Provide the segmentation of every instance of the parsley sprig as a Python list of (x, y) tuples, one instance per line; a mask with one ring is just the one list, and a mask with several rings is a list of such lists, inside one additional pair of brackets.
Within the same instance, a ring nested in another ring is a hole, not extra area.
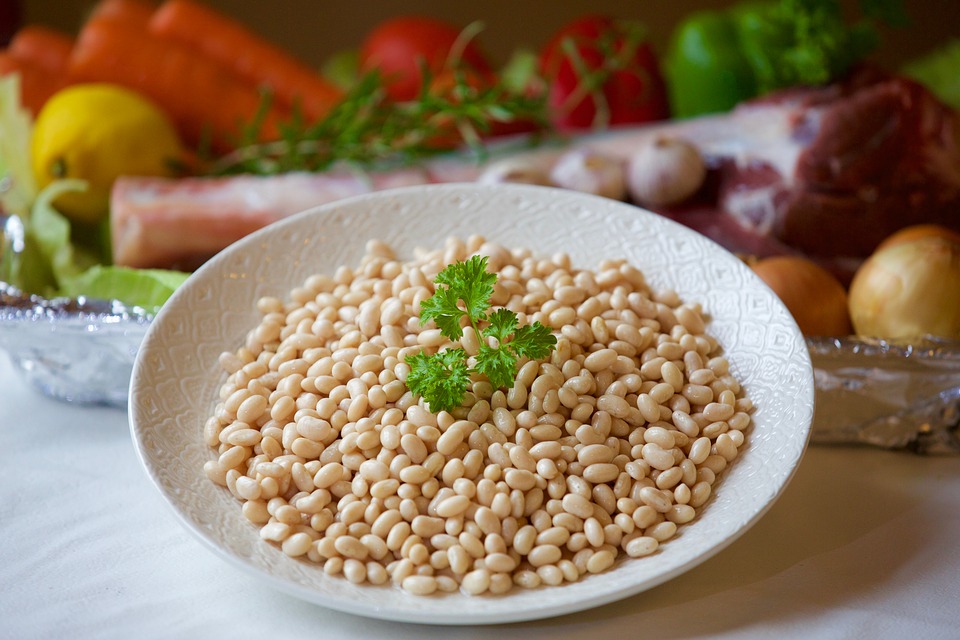
[(428, 401), (432, 411), (450, 411), (461, 404), (473, 374), (483, 374), (495, 388), (512, 387), (520, 358), (539, 359), (548, 356), (556, 343), (556, 338), (547, 327), (538, 322), (520, 326), (516, 313), (504, 308), (488, 312), (497, 276), (487, 271), (488, 261), (487, 256), (474, 256), (465, 261), (449, 265), (438, 274), (435, 280), (437, 285), (434, 295), (420, 304), (420, 326), (432, 320), (444, 336), (455, 342), (463, 337), (463, 318), (483, 339), (494, 338), (497, 346), (491, 346), (488, 340), (482, 341), (471, 368), (467, 352), (462, 347), (445, 349), (430, 355), (422, 351), (405, 359), (412, 369), (405, 380), (408, 388)]

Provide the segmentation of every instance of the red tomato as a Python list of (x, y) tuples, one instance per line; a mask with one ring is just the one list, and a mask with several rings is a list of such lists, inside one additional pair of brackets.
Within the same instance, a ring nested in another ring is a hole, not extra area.
[[(451, 49), (462, 31), (455, 26), (433, 18), (414, 16), (404, 16), (385, 21), (368, 33), (360, 47), (360, 66), (363, 71), (378, 69), (384, 78), (388, 93), (394, 100), (412, 100), (419, 94), (423, 75), (421, 66), (425, 64), (432, 74), (439, 74), (443, 69)], [(488, 77), (492, 68), (475, 41), (471, 40), (464, 49), (461, 59), (464, 67)]]
[[(605, 79), (602, 86), (595, 90), (598, 96), (601, 91), (609, 110), (605, 124), (638, 123), (664, 119), (670, 115), (666, 88), (655, 53), (650, 45), (629, 22), (602, 16), (587, 16), (569, 23), (557, 32), (542, 51), (540, 59), (541, 71), (548, 85), (548, 102), (556, 126), (568, 129), (589, 128), (595, 125), (598, 115), (597, 100), (587, 88), (590, 74), (595, 72)], [(571, 56), (565, 49), (567, 41), (574, 46), (577, 56)]]

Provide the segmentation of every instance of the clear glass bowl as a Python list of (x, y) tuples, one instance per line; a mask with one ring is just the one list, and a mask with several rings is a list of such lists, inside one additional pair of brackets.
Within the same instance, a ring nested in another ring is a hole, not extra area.
[(27, 380), (45, 394), (60, 400), (80, 404), (126, 407), (129, 382), (137, 352), (152, 318), (144, 309), (126, 306), (119, 302), (80, 298), (74, 299), (63, 298), (49, 299), (26, 294), (0, 281), (0, 348), (7, 351), (15, 367), (20, 370)]

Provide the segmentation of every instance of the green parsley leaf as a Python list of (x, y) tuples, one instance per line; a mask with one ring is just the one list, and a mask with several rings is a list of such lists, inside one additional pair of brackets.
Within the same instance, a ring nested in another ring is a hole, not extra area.
[(459, 296), (451, 287), (437, 289), (433, 296), (421, 302), (420, 309), (420, 324), (424, 325), (432, 319), (440, 330), (443, 335), (453, 340), (462, 338), (463, 332), (460, 322), (465, 313), (458, 305)]
[(505, 342), (508, 337), (516, 331), (518, 323), (516, 314), (508, 309), (502, 308), (489, 315), (488, 320), (490, 324), (483, 330), (482, 335), (486, 337), (495, 337), (501, 344)]
[(473, 256), (465, 262), (459, 262), (449, 265), (436, 276), (436, 284), (446, 285), (455, 296), (464, 302), (466, 313), (473, 324), (485, 318), (485, 314), (494, 291), (497, 275), (487, 271), (488, 256)]
[(482, 344), (476, 357), (475, 370), (487, 377), (494, 388), (511, 388), (515, 381), (517, 357), (508, 350), (501, 348), (493, 348), (486, 344)]
[(411, 368), (405, 382), (408, 388), (414, 393), (422, 396), (429, 391), (432, 386), (432, 379), (435, 374), (435, 370), (430, 357), (425, 351), (421, 351), (413, 355), (409, 356), (404, 360)]
[(515, 333), (512, 341), (508, 343), (508, 347), (519, 357), (525, 357), (536, 360), (546, 357), (551, 352), (557, 341), (550, 329), (538, 322), (531, 325), (525, 325), (518, 328)]
[(469, 383), (470, 370), (467, 364), (467, 353), (462, 349), (446, 349), (429, 356), (422, 351), (406, 358), (406, 362), (412, 367), (405, 383), (412, 392), (423, 397), (429, 403), (431, 411), (449, 411), (460, 405)]

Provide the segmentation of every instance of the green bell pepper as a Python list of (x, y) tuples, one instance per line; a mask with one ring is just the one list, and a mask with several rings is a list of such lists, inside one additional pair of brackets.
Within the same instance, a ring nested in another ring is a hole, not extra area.
[(757, 87), (754, 71), (740, 46), (735, 22), (730, 12), (702, 11), (690, 15), (676, 28), (665, 64), (674, 118), (684, 118), (708, 113), (727, 111), (743, 100), (757, 95)]

